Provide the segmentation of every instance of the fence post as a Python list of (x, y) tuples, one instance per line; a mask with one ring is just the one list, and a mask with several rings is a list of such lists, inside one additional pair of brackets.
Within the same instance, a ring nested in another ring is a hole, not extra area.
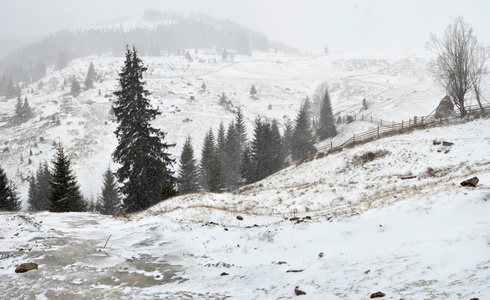
[(377, 128), (377, 137), (379, 138), (380, 137), (379, 130), (379, 125)]
[(421, 118), (421, 122), (423, 125), (424, 117), (425, 116), (422, 116)]
[(417, 123), (417, 116), (414, 116), (414, 125), (418, 124)]

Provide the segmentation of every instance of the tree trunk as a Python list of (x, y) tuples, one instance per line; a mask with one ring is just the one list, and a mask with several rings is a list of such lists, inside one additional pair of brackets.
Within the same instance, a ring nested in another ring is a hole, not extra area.
[(480, 92), (476, 85), (475, 84), (474, 89), (477, 101), (479, 105), (482, 112), (484, 112), (484, 109), (481, 103), (480, 98)]

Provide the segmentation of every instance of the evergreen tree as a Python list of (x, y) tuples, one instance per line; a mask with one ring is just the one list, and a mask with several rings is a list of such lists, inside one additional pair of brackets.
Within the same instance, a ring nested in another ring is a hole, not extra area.
[(258, 117), (255, 122), (254, 131), (254, 138), (251, 145), (251, 152), (253, 164), (255, 165), (255, 181), (261, 180), (281, 169), (284, 163), (284, 158), (282, 148), (281, 136), (279, 132), (278, 126), (276, 121), (270, 122), (264, 121)]
[(45, 164), (40, 164), (35, 176), (36, 177), (32, 176), (29, 183), (29, 189), (28, 196), (29, 210), (33, 211), (48, 210), (49, 208), (49, 202), (50, 180), (50, 174), (48, 164), (44, 163)]
[(114, 92), (116, 98), (113, 108), (116, 117), (119, 124), (115, 132), (119, 143), (113, 154), (114, 161), (122, 165), (115, 174), (122, 186), (121, 191), (123, 195), (123, 211), (132, 212), (142, 210), (154, 204), (175, 194), (173, 172), (170, 168), (174, 162), (167, 150), (175, 145), (165, 143), (165, 133), (160, 130), (151, 126), (150, 122), (155, 119), (157, 115), (162, 114), (157, 109), (153, 109), (148, 98), (150, 92), (144, 88), (143, 74), (147, 69), (137, 55), (137, 51), (133, 47), (133, 51), (126, 49), (126, 59), (119, 78), (120, 89)]
[(283, 146), (283, 153), (285, 157), (287, 157), (292, 154), (291, 153), (292, 143), (292, 138), (294, 129), (292, 124), (289, 120), (285, 123), (284, 127), (282, 144)]
[(321, 104), (319, 122), (317, 132), (318, 136), (320, 140), (324, 140), (331, 137), (335, 137), (337, 134), (335, 123), (331, 106), (331, 101), (329, 96), (328, 89), (325, 89), (323, 100)]
[(24, 97), (24, 102), (22, 106), (22, 114), (23, 118), (29, 119), (28, 118), (32, 117), (32, 111), (30, 106), (28, 102), (27, 96)]
[(251, 97), (255, 97), (255, 96), (257, 93), (257, 91), (254, 84), (252, 84), (250, 91), (250, 95)]
[(218, 158), (221, 160), (224, 157), (225, 153), (226, 136), (225, 129), (223, 122), (221, 120), (217, 135), (217, 139), (216, 143), (217, 151)]
[(71, 87), (70, 94), (75, 97), (79, 95), (80, 93), (80, 84), (78, 80), (74, 79), (73, 78), (71, 85)]
[(92, 62), (91, 62), (88, 69), (86, 77), (87, 78), (91, 80), (93, 83), (97, 78), (97, 74), (96, 74), (94, 66)]
[(310, 151), (314, 151), (314, 139), (312, 134), (307, 102), (306, 100), (302, 106), (297, 116), (291, 142), (291, 153), (293, 159), (298, 159), (303, 157), (307, 155)]
[(226, 185), (231, 191), (235, 188), (239, 181), (240, 177), (240, 162), (241, 158), (239, 142), (235, 125), (232, 121), (229, 125), (226, 136), (224, 155), (222, 159), (223, 163), (223, 171)]
[(285, 160), (285, 156), (282, 142), (282, 138), (279, 129), (277, 121), (273, 120), (270, 127), (270, 143), (269, 149), (270, 153), (269, 156), (271, 161), (271, 165), (270, 169), (272, 173), (274, 173), (282, 169), (284, 165)]
[(86, 88), (88, 89), (92, 89), (94, 86), (93, 81), (88, 77), (87, 77), (84, 84), (85, 84)]
[(257, 181), (255, 174), (256, 165), (253, 160), (251, 150), (249, 146), (245, 144), (241, 158), (240, 170), (240, 174), (243, 181), (243, 182), (248, 184)]
[(219, 161), (215, 144), (214, 136), (211, 128), (205, 137), (201, 155), (200, 172), (202, 182), (202, 186), (207, 190), (213, 192), (219, 192), (222, 188), (222, 184), (221, 165)]
[(108, 215), (113, 215), (119, 212), (121, 201), (115, 178), (110, 168), (108, 168), (104, 174), (104, 180), (102, 189), (101, 194), (98, 200), (100, 206), (98, 210), (101, 214)]
[(75, 176), (70, 166), (70, 161), (66, 155), (61, 144), (59, 144), (57, 150), (57, 154), (52, 162), (54, 166), (51, 174), (50, 181), (49, 210), (52, 212), (68, 212), (72, 211), (79, 212), (86, 211), (87, 206), (83, 198)]
[(180, 158), (179, 165), (179, 172), (177, 180), (179, 194), (183, 194), (192, 193), (198, 191), (199, 187), (199, 174), (196, 160), (194, 157), (194, 152), (190, 136), (188, 136), (184, 144)]
[(247, 143), (247, 134), (244, 119), (243, 112), (242, 114), (241, 108), (239, 108), (236, 114), (235, 123), (236, 131), (239, 147), (239, 153), (241, 154), (244, 150), (245, 147)]
[(14, 115), (17, 120), (21, 120), (23, 117), (22, 101), (20, 97), (18, 97), (17, 100), (14, 110)]
[(21, 200), (19, 199), (14, 187), (7, 177), (7, 176), (3, 169), (0, 166), (0, 211), (16, 211), (20, 210)]

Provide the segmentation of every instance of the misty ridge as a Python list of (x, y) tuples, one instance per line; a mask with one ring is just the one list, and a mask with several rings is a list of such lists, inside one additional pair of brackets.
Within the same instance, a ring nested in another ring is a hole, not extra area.
[(6, 56), (0, 60), (0, 95), (6, 95), (6, 90), (9, 80), (13, 83), (21, 82), (28, 84), (35, 82), (45, 76), (47, 67), (52, 66), (59, 70), (64, 68), (69, 60), (94, 55), (110, 54), (117, 57), (123, 57), (126, 45), (137, 45), (138, 51), (144, 56), (184, 55), (186, 49), (200, 48), (205, 49), (220, 49), (220, 53), (225, 49), (234, 50), (237, 54), (250, 55), (253, 50), (264, 51), (272, 49), (293, 54), (300, 53), (297, 49), (267, 38), (263, 34), (246, 29), (231, 21), (216, 19), (202, 14), (198, 14), (186, 16), (178, 13), (165, 13), (154, 10), (147, 10), (142, 17), (145, 22), (151, 25), (146, 28), (142, 27), (126, 28), (119, 26), (101, 26), (84, 30), (72, 31), (65, 30), (54, 33), (39, 41), (23, 47)]

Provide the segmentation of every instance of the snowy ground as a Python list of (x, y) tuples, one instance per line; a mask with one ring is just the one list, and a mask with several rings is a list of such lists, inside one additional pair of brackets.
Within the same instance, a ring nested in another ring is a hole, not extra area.
[[(161, 203), (142, 213), (118, 218), (82, 213), (53, 214), (49, 213), (0, 213), (0, 298), (17, 299), (285, 299), (296, 298), (295, 287), (306, 292), (305, 299), (368, 299), (373, 292), (383, 291), (388, 299), (490, 299), (490, 194), (489, 119), (479, 119), (464, 124), (427, 129), (383, 139), (284, 170), (262, 181), (232, 194), (215, 194), (205, 193), (178, 197)], [(39, 264), (39, 269), (21, 274), (13, 273), (18, 264), (31, 261)], [(368, 162), (357, 159), (365, 152), (383, 150), (385, 155)], [(459, 182), (473, 176), (478, 176), (480, 182), (476, 188), (460, 187)], [(448, 148), (433, 144), (434, 139), (450, 141), (455, 144)], [(400, 179), (407, 175), (417, 176), (412, 179)]]

